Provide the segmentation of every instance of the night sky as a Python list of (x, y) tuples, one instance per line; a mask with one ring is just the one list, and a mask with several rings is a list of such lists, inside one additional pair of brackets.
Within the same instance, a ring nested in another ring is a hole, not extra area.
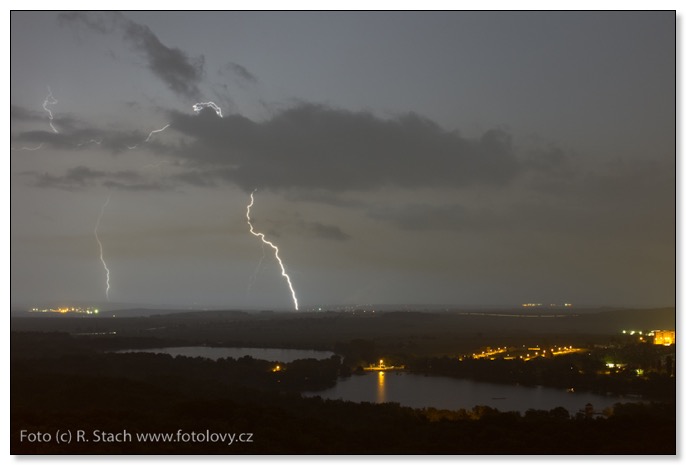
[[(106, 275), (97, 239), (110, 272), (110, 303), (293, 310), (291, 295), (272, 250), (250, 233), (245, 211), (254, 190), (253, 227), (276, 244), (302, 309), (334, 304), (516, 305), (527, 302), (644, 307), (675, 305), (676, 134), (675, 129), (675, 12), (299, 12), (188, 12), (74, 13), (12, 12), (11, 17), (10, 123), (11, 303), (106, 301)], [(213, 101), (222, 114), (209, 106), (195, 112), (193, 104)]]

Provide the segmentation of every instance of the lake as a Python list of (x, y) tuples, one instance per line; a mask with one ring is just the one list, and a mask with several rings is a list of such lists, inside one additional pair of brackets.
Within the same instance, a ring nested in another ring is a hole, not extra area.
[(289, 363), (295, 360), (308, 358), (321, 360), (329, 358), (335, 354), (333, 352), (323, 351), (292, 349), (258, 348), (236, 348), (216, 347), (193, 346), (189, 347), (175, 347), (144, 349), (134, 349), (118, 351), (119, 352), (141, 352), (167, 354), (174, 356), (180, 355), (190, 357), (201, 357), (216, 360), (222, 358), (232, 358), (237, 359), (245, 356), (249, 356), (256, 359), (285, 363)]
[(584, 408), (587, 403), (591, 403), (597, 413), (618, 402), (637, 401), (633, 399), (580, 392), (571, 393), (565, 390), (539, 386), (531, 387), (516, 385), (497, 384), (437, 376), (427, 376), (396, 371), (367, 373), (339, 380), (335, 387), (323, 391), (302, 393), (307, 396), (318, 396), (329, 399), (339, 399), (357, 402), (370, 402), (374, 403), (395, 402), (401, 405), (416, 408), (432, 407), (440, 409), (456, 410), (461, 408), (470, 409), (477, 405), (486, 405), (502, 411), (518, 411), (522, 413), (529, 409), (549, 410), (561, 406), (568, 410), (571, 415)]
[[(529, 409), (550, 410), (561, 405), (573, 415), (590, 402), (598, 412), (618, 402), (630, 402), (634, 399), (581, 392), (570, 393), (565, 390), (539, 386), (535, 387), (490, 383), (438, 376), (428, 376), (397, 371), (367, 373), (340, 379), (333, 388), (315, 392), (303, 392), (305, 396), (321, 396), (322, 398), (374, 403), (395, 402), (401, 405), (416, 408), (432, 407), (440, 409), (456, 410), (461, 408), (470, 409), (477, 405), (486, 405), (502, 411), (518, 411), (522, 413)], [(334, 356), (334, 352), (309, 350), (265, 348), (236, 348), (193, 346), (126, 350), (118, 352), (143, 352), (168, 354), (172, 356), (202, 357), (214, 360), (230, 357), (236, 359), (247, 356), (263, 360), (286, 363), (299, 359), (313, 358), (320, 360)]]

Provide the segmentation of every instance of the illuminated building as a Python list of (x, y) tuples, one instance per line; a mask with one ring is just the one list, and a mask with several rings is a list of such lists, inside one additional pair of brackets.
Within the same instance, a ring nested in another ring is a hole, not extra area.
[(654, 330), (654, 345), (663, 345), (667, 346), (675, 344), (675, 330)]
[(375, 371), (379, 372), (399, 370), (404, 370), (406, 366), (402, 365), (394, 366), (385, 364), (383, 359), (380, 359), (378, 365), (372, 364), (366, 367), (363, 367), (363, 370), (368, 371)]

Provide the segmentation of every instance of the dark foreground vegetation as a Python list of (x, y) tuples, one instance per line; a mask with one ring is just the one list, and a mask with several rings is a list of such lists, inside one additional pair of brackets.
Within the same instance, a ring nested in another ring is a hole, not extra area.
[[(101, 339), (69, 336), (63, 333), (11, 333), (11, 453), (16, 454), (368, 454), (676, 454), (676, 418), (674, 401), (648, 404), (617, 404), (607, 416), (571, 414), (561, 407), (552, 411), (502, 412), (482, 406), (460, 411), (416, 410), (393, 404), (362, 404), (302, 397), (298, 391), (324, 388), (333, 385), (344, 367), (339, 356), (320, 361), (308, 360), (277, 366), (272, 362), (244, 358), (213, 361), (203, 359), (139, 353), (111, 353), (103, 350)], [(139, 434), (169, 433), (168, 437), (143, 437)]]

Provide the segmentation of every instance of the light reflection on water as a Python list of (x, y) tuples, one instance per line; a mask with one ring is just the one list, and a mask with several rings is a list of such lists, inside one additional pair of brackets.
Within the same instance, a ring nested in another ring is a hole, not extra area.
[(381, 403), (386, 402), (385, 383), (385, 374), (383, 371), (379, 371), (377, 377), (377, 395), (376, 402)]
[(614, 396), (605, 396), (583, 392), (569, 392), (565, 390), (545, 387), (498, 384), (436, 376), (428, 376), (399, 372), (375, 372), (356, 375), (340, 380), (333, 388), (316, 392), (305, 392), (305, 396), (320, 396), (324, 398), (346, 400), (356, 402), (395, 402), (401, 405), (417, 408), (431, 407), (451, 410), (470, 409), (477, 405), (486, 405), (502, 411), (518, 411), (522, 413), (529, 409), (550, 410), (560, 406), (566, 408), (572, 416), (590, 402), (598, 413), (618, 402), (634, 402), (639, 399)]

